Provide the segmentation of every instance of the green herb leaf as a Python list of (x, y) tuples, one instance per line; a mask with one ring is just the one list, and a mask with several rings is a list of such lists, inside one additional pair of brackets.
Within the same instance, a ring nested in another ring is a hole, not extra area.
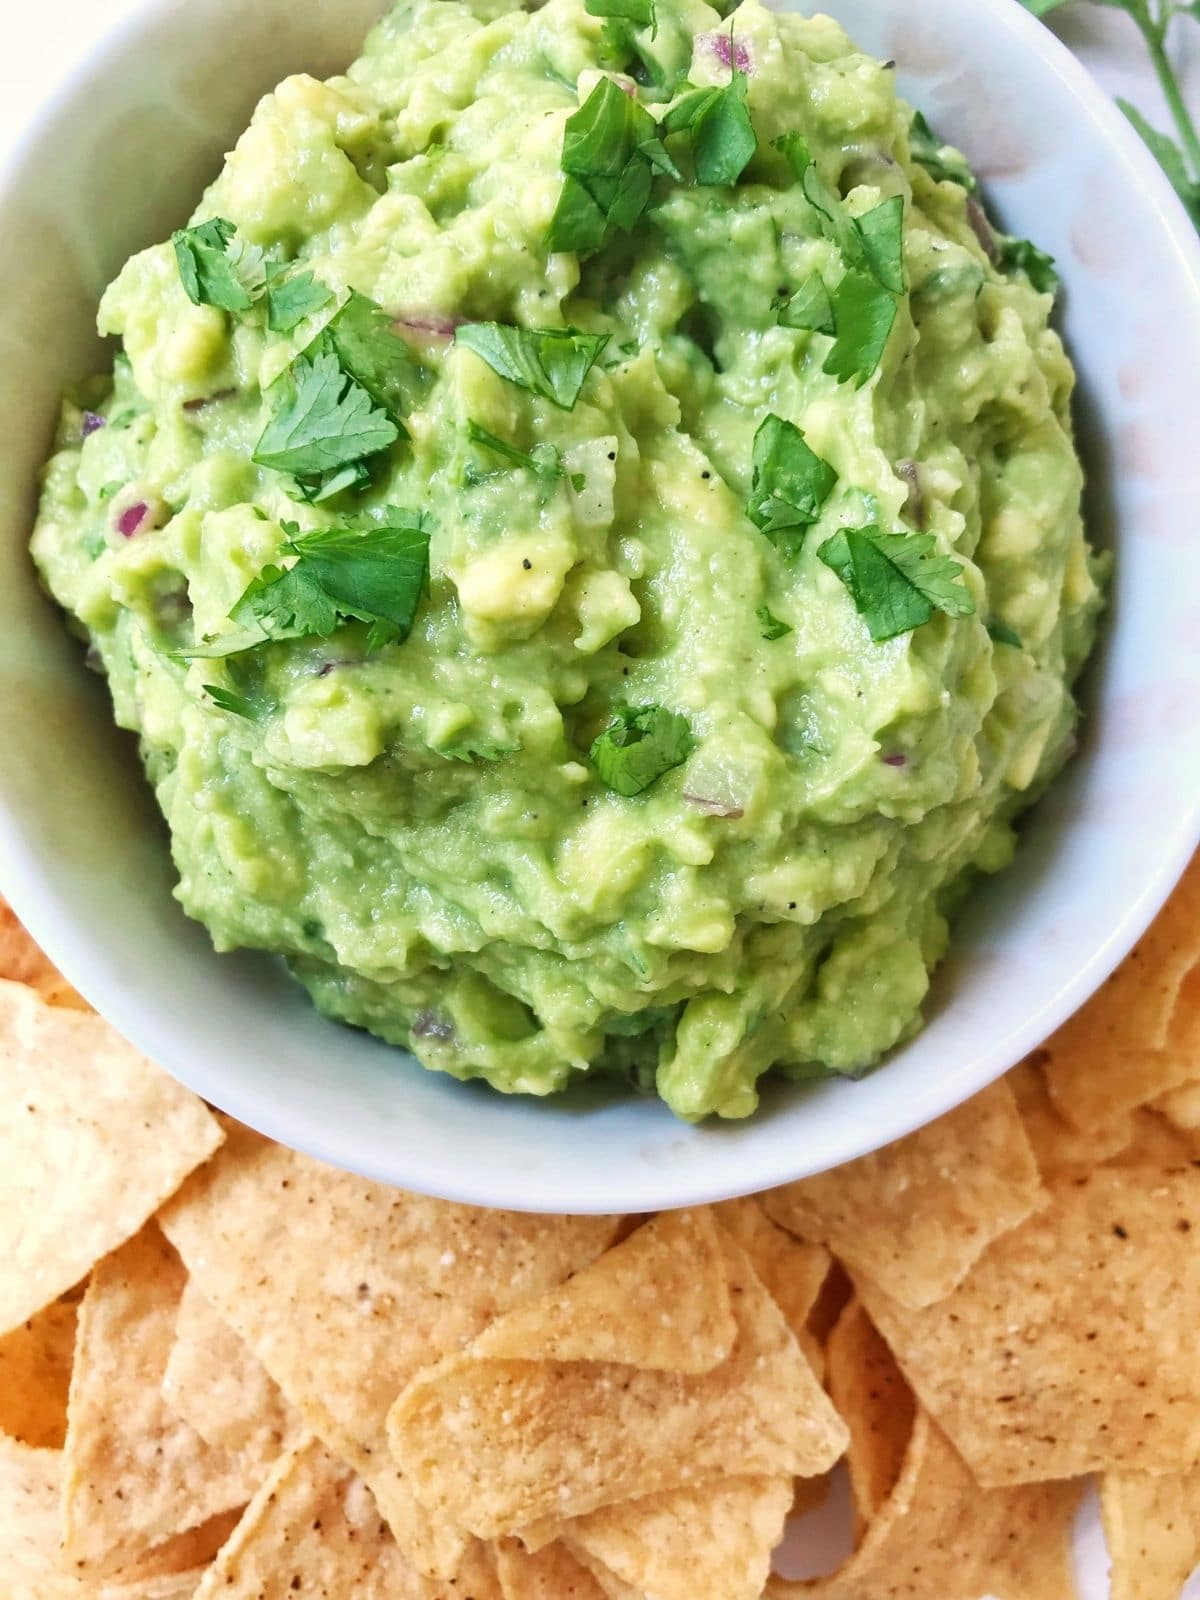
[(624, 704), (614, 707), (614, 722), (592, 743), (590, 755), (602, 782), (613, 791), (627, 797), (639, 795), (667, 772), (683, 763), (693, 749), (694, 741), (688, 721), (682, 714), (654, 705), (636, 707)]
[(284, 553), (298, 558), (290, 567), (268, 566), (248, 587), (230, 613), (230, 619), (247, 630), (257, 630), (260, 642), (305, 637), (327, 637), (340, 623), (352, 619), (370, 623), (368, 649), (408, 638), (427, 579), (430, 532), (424, 517), (393, 507), (384, 512), (385, 522), (358, 522), (345, 527), (294, 535), (288, 539)]
[(668, 112), (661, 125), (664, 135), (687, 131), (690, 139), (696, 182), (703, 185), (730, 186), (735, 185), (757, 149), (757, 142), (747, 106), (747, 74), (734, 66), (728, 85), (696, 90), (684, 95)]
[(873, 278), (862, 272), (849, 269), (831, 296), (836, 337), (823, 365), (823, 370), (841, 382), (854, 381), (860, 388), (876, 370), (881, 360), (897, 315), (897, 297)]
[(390, 447), (401, 436), (398, 427), (384, 412), (373, 405), (370, 393), (344, 373), (335, 355), (319, 352), (314, 359), (299, 355), (281, 380), (282, 399), (251, 456), (256, 464), (312, 480), (333, 473)]
[(334, 356), (343, 372), (365, 391), (390, 418), (402, 435), (406, 434), (403, 419), (410, 407), (413, 389), (417, 381), (416, 363), (408, 344), (395, 331), (386, 313), (368, 297), (352, 290), (349, 297), (321, 331), (305, 353), (312, 360), (321, 353)]
[(807, 281), (780, 309), (778, 319), (781, 326), (832, 335), (836, 333), (836, 320), (830, 295), (822, 279), (814, 273)]
[(217, 217), (191, 228), (175, 231), (172, 240), (181, 281), (189, 298), (194, 304), (211, 306), (233, 313), (249, 311), (266, 290), (266, 265), (262, 250), (237, 238), (235, 225), (223, 218)]
[(483, 447), (515, 467), (527, 469), (541, 479), (550, 480), (560, 478), (563, 471), (559, 454), (553, 445), (546, 443), (537, 445), (534, 452), (526, 452), (493, 434), (474, 421), (469, 419), (466, 426), (467, 436), (470, 442)]
[(774, 144), (786, 157), (807, 198), (818, 214), (822, 234), (835, 244), (850, 267), (866, 273), (894, 294), (901, 295), (905, 289), (903, 266), (903, 196), (895, 196), (881, 203), (859, 218), (852, 215), (841, 198), (822, 177), (805, 140), (793, 131), (778, 138)]
[(542, 397), (564, 410), (573, 410), (587, 375), (610, 339), (608, 334), (587, 334), (572, 330), (532, 330), (495, 323), (467, 323), (456, 328), (455, 342), (471, 350), (503, 378)]
[(309, 271), (293, 271), (281, 264), (270, 264), (267, 270), (266, 296), (267, 302), (267, 327), (272, 332), (289, 333), (310, 315), (325, 308), (334, 299), (333, 292)]
[(468, 737), (450, 744), (433, 747), (436, 754), (446, 759), (468, 763), (479, 761), (495, 762), (510, 754), (519, 753), (522, 747), (519, 740), (506, 741), (490, 739), (484, 736)]
[(793, 632), (792, 627), (774, 616), (766, 604), (761, 604), (756, 609), (756, 615), (759, 625), (762, 638), (768, 641), (774, 641)]
[(1189, 172), (1183, 150), (1167, 135), (1162, 133), (1146, 120), (1138, 109), (1125, 99), (1118, 97), (1117, 104), (1155, 157), (1187, 211), (1194, 225), (1200, 228), (1200, 181), (1195, 180)]
[(1020, 636), (1010, 627), (998, 619), (993, 618), (986, 624), (987, 632), (994, 642), (1022, 649)]
[(1065, 3), (1065, 0), (1021, 0), (1022, 4), (1036, 16), (1043, 17), (1055, 10), (1061, 5)]
[(621, 90), (611, 78), (603, 77), (565, 125), (561, 166), (566, 178), (547, 235), (547, 248), (552, 251), (569, 250), (581, 254), (599, 249), (615, 229), (630, 230), (640, 217), (648, 201), (655, 171), (677, 178), (681, 175), (662, 144), (658, 125), (642, 105)]
[(1019, 270), (1026, 275), (1034, 289), (1041, 293), (1054, 294), (1059, 286), (1059, 278), (1055, 268), (1054, 258), (1039, 249), (1031, 241), (1010, 237), (1001, 237), (998, 265), (1003, 272), (1010, 274)]
[(842, 580), (875, 641), (883, 642), (929, 622), (935, 609), (955, 617), (972, 614), (975, 608), (973, 597), (961, 581), (962, 564), (952, 558), (932, 553), (936, 544), (931, 534), (888, 534), (876, 526), (841, 530), (818, 548), (818, 556)]
[(918, 111), (914, 114), (909, 134), (910, 149), (914, 160), (936, 180), (957, 183), (969, 193), (977, 192), (977, 181), (965, 156), (954, 147), (944, 144), (936, 136), (922, 113)]
[(252, 720), (256, 717), (256, 709), (252, 701), (246, 697), (220, 685), (207, 684), (203, 686), (204, 691), (219, 708), (233, 715)]
[(801, 548), (805, 533), (818, 519), (838, 480), (835, 470), (811, 450), (799, 428), (772, 413), (766, 416), (756, 432), (753, 447), (752, 488), (746, 514), (787, 559), (795, 556)]
[(903, 265), (903, 227), (904, 201), (901, 195), (885, 200), (853, 221), (862, 243), (865, 260), (868, 269), (877, 282), (897, 296), (903, 296), (906, 287)]
[(589, 15), (606, 18), (621, 18), (643, 27), (656, 28), (655, 0), (585, 0), (585, 9)]

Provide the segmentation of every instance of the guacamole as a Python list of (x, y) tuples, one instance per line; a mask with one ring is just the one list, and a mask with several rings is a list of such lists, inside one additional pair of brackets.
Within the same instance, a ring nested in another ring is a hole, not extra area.
[(494, 0), (412, 0), (387, 16), (345, 78), (291, 77), (264, 101), (186, 230), (133, 258), (102, 300), (100, 328), (120, 341), (112, 379), (67, 403), (32, 546), (48, 589), (86, 635), (122, 726), (134, 730), (170, 832), (182, 905), (221, 949), (278, 951), (324, 1013), (410, 1050), (426, 1068), (542, 1096), (590, 1075), (614, 1075), (690, 1118), (753, 1113), (761, 1076), (860, 1075), (913, 1032), (956, 905), (1013, 853), (1013, 823), (1069, 757), (1077, 714), (1070, 688), (1092, 644), (1101, 588), (1079, 514), (1082, 480), (1068, 416), (1073, 372), (1051, 320), (1054, 277), (1049, 259), (988, 223), (967, 164), (897, 97), (892, 67), (860, 54), (834, 22), (742, 4), (728, 16), (697, 0), (553, 0), (531, 12)]

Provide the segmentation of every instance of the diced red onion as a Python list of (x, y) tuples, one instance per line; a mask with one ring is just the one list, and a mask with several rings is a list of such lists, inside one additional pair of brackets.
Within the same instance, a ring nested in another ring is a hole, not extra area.
[(413, 1037), (432, 1040), (441, 1043), (453, 1042), (456, 1036), (453, 1022), (443, 1014), (423, 1009), (414, 1016), (410, 1032)]
[(360, 661), (356, 659), (335, 659), (324, 662), (315, 674), (319, 678), (326, 677), (338, 669), (360, 665)]
[(82, 413), (81, 426), (81, 436), (85, 439), (108, 425), (104, 417), (90, 410), (86, 410)]
[(129, 506), (118, 515), (116, 525), (118, 533), (125, 538), (130, 538), (140, 534), (152, 520), (151, 508), (146, 502), (140, 501)]
[(636, 82), (625, 74), (613, 73), (612, 78), (617, 87), (631, 99), (636, 98), (638, 90)]
[(976, 196), (970, 195), (966, 203), (966, 215), (971, 228), (992, 265), (998, 264), (1000, 257), (1000, 249), (995, 232), (985, 211)]
[(919, 530), (925, 528), (926, 512), (924, 489), (920, 464), (913, 459), (904, 459), (896, 465), (897, 475), (908, 484), (908, 493), (903, 509), (904, 514), (910, 523)]
[(185, 413), (194, 414), (202, 411), (214, 403), (233, 397), (238, 391), (233, 388), (226, 388), (210, 395), (192, 398), (184, 402), (182, 408)]
[(753, 60), (748, 46), (740, 40), (733, 38), (728, 32), (718, 32), (700, 36), (699, 42), (717, 58), (723, 65), (731, 70), (736, 69), (748, 75), (752, 75), (754, 71)]
[(733, 820), (741, 819), (745, 816), (744, 807), (732, 803), (728, 800), (714, 797), (697, 795), (689, 792), (682, 795), (685, 802), (705, 814)]
[(410, 334), (427, 339), (448, 340), (453, 339), (456, 329), (464, 319), (445, 314), (431, 312), (407, 314), (395, 317), (392, 325), (403, 338)]
[(880, 757), (884, 765), (895, 768), (902, 768), (906, 766), (908, 762), (908, 758), (903, 752), (891, 752)]

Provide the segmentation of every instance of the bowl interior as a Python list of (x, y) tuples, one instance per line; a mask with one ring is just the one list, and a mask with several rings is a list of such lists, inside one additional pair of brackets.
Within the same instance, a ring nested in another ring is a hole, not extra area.
[(140, 777), (132, 744), (112, 728), (105, 693), (37, 587), (25, 552), (40, 463), (47, 451), (61, 388), (106, 359), (92, 331), (98, 294), (129, 253), (181, 223), (259, 95), (290, 71), (333, 72), (352, 58), (381, 1), (148, 0), (71, 81), (0, 167), (0, 651), (0, 886), (70, 978), (129, 1038), (212, 1101), (277, 1138), (378, 1178), (472, 1202), (545, 1210), (649, 1209), (719, 1198), (824, 1169), (898, 1136), (978, 1090), (1042, 1038), (1112, 969), (1163, 900), (1200, 833), (1200, 745), (1192, 724), (1200, 685), (1200, 547), (1192, 529), (1198, 484), (1191, 410), (1200, 355), (1200, 275), (1195, 240), (1153, 164), (1067, 53), (1010, 0), (829, 0), (862, 47), (898, 62), (902, 90), (975, 159), (1001, 222), (1056, 254), (1067, 285), (1063, 324), (1081, 375), (1079, 420), (1089, 466), (1092, 534), (1102, 543), (1121, 530), (1113, 612), (1092, 675), (1080, 756), (1028, 822), (1016, 866), (976, 894), (934, 988), (926, 1030), (867, 1082), (768, 1091), (761, 1115), (746, 1125), (686, 1128), (656, 1103), (583, 1093), (551, 1103), (512, 1100), (420, 1071), (402, 1054), (320, 1020), (275, 962), (250, 955), (218, 958), (174, 904), (166, 834)]

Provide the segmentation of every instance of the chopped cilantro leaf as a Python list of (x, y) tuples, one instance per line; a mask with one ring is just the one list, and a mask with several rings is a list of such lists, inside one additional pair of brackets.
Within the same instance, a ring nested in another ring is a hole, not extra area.
[(256, 714), (253, 702), (246, 697), (219, 685), (207, 684), (203, 686), (204, 691), (219, 708), (233, 715), (252, 720)]
[(1014, 630), (1001, 620), (993, 618), (986, 624), (987, 632), (994, 642), (1017, 648), (1022, 648), (1020, 637)]
[(799, 428), (771, 412), (760, 425), (754, 438), (752, 488), (746, 514), (787, 559), (798, 554), (807, 531), (818, 519), (838, 480), (835, 470), (811, 450)]
[(196, 226), (176, 231), (172, 240), (181, 282), (188, 297), (194, 304), (211, 306), (233, 313), (249, 311), (266, 290), (266, 265), (262, 250), (237, 238), (235, 225), (223, 218), (217, 217)]
[(455, 340), (485, 361), (501, 377), (544, 398), (564, 410), (573, 410), (589, 371), (609, 341), (608, 334), (585, 334), (572, 329), (556, 330), (527, 329), (495, 323), (467, 323), (456, 328)]
[(756, 607), (756, 617), (758, 621), (762, 638), (767, 641), (774, 641), (793, 632), (792, 627), (773, 615), (766, 603)]
[[(305, 637), (327, 637), (342, 622), (353, 619), (370, 623), (368, 650), (408, 637), (426, 583), (430, 534), (425, 518), (394, 507), (386, 509), (384, 522), (357, 522), (345, 527), (289, 535), (283, 554), (298, 557), (290, 567), (268, 566), (248, 587), (229, 614), (248, 634), (258, 633), (255, 643)], [(232, 637), (234, 649), (246, 648), (245, 634)]]
[(656, 28), (655, 0), (585, 0), (585, 10), (590, 15), (605, 18), (621, 18), (643, 27)]
[(922, 113), (918, 111), (914, 114), (909, 134), (910, 149), (914, 160), (936, 180), (955, 182), (971, 194), (977, 190), (977, 182), (965, 156), (955, 148), (942, 143), (936, 136)]
[(668, 112), (661, 125), (664, 135), (686, 131), (690, 139), (696, 183), (708, 185), (734, 186), (758, 148), (747, 105), (747, 74), (735, 66), (728, 85), (694, 90), (684, 95)]
[(904, 199), (898, 195), (886, 200), (853, 220), (862, 243), (867, 268), (878, 283), (898, 296), (902, 296), (906, 288), (903, 266), (903, 227)]
[(267, 302), (267, 326), (271, 332), (289, 333), (310, 315), (325, 308), (333, 298), (333, 292), (309, 271), (294, 272), (281, 264), (270, 264), (267, 270), (266, 298)]
[(481, 735), (476, 737), (468, 736), (459, 741), (434, 747), (436, 754), (446, 759), (468, 763), (479, 761), (496, 761), (507, 755), (518, 753), (522, 747), (519, 740), (494, 740)]
[(930, 620), (935, 609), (954, 617), (972, 614), (976, 606), (970, 592), (961, 581), (962, 563), (934, 552), (935, 542), (931, 534), (888, 534), (875, 525), (856, 529), (843, 529), (819, 547), (818, 556), (842, 580), (875, 641), (882, 642), (912, 630)]
[(815, 272), (806, 282), (779, 310), (778, 319), (781, 326), (832, 335), (837, 331), (834, 310), (829, 293), (822, 279)]
[(863, 272), (848, 270), (832, 295), (831, 300), (836, 336), (822, 369), (840, 382), (855, 381), (860, 388), (878, 368), (897, 315), (897, 298), (891, 291)]
[(1060, 281), (1056, 271), (1054, 258), (1039, 249), (1031, 241), (1010, 237), (1001, 237), (998, 264), (1001, 271), (1010, 274), (1017, 271), (1023, 272), (1038, 293), (1055, 294)]
[(586, 486), (586, 475), (582, 472), (576, 472), (569, 475), (569, 480), (570, 484), (575, 493), (579, 494), (583, 492)]
[(403, 419), (409, 408), (417, 375), (414, 359), (407, 343), (395, 331), (386, 313), (368, 297), (352, 290), (348, 298), (321, 331), (305, 353), (310, 360), (321, 354), (332, 355), (346, 375), (364, 390), (377, 406), (385, 412), (401, 433), (405, 433)]
[(470, 442), (490, 451), (515, 467), (527, 469), (541, 479), (552, 480), (562, 476), (562, 467), (558, 451), (549, 443), (537, 445), (533, 452), (526, 452), (493, 434), (474, 421), (469, 419), (466, 428), (467, 436)]
[(628, 230), (638, 221), (649, 198), (655, 171), (679, 178), (678, 170), (664, 148), (655, 119), (632, 97), (624, 93), (611, 78), (603, 77), (565, 125), (561, 164), (565, 182), (547, 234), (548, 250), (584, 253), (600, 248), (615, 229)]
[(691, 752), (694, 742), (688, 720), (681, 714), (656, 705), (636, 706), (621, 704), (614, 707), (614, 722), (591, 744), (591, 758), (603, 783), (615, 792), (628, 798), (642, 793), (668, 771), (682, 764)]
[(398, 427), (385, 413), (373, 406), (371, 394), (343, 372), (335, 355), (319, 352), (312, 360), (301, 354), (280, 381), (281, 400), (254, 450), (252, 460), (258, 465), (294, 474), (301, 479), (319, 479), (388, 448), (400, 437)]

